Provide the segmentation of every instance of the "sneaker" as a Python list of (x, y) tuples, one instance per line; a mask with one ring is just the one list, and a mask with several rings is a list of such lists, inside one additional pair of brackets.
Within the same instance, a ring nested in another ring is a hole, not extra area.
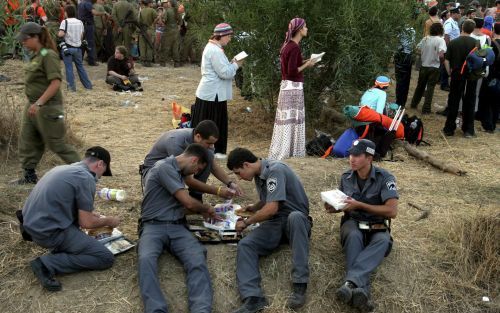
[(336, 294), (336, 298), (340, 301), (345, 304), (349, 304), (352, 298), (352, 293), (353, 291), (356, 287), (356, 285), (349, 281), (346, 281), (341, 287), (337, 289)]
[(449, 92), (450, 91), (450, 87), (448, 86), (444, 87), (441, 87), (442, 92), (443, 91), (445, 91)]
[(293, 286), (293, 292), (289, 297), (286, 306), (290, 309), (295, 310), (301, 307), (305, 304), (305, 296), (307, 288), (307, 284), (305, 283), (294, 283)]
[(53, 276), (42, 262), (39, 257), (34, 260), (30, 262), (31, 267), (35, 275), (38, 279), (44, 288), (49, 291), (61, 291), (62, 287), (61, 283), (53, 278)]
[(359, 309), (362, 312), (371, 312), (374, 310), (374, 306), (372, 301), (370, 300), (368, 295), (366, 292), (363, 288), (355, 288), (352, 292), (352, 306)]
[(227, 157), (227, 155), (222, 153), (215, 153), (214, 157), (217, 159), (226, 159)]
[(472, 133), (466, 132), (464, 134), (464, 138), (470, 139), (476, 137), (476, 135)]
[(244, 301), (242, 306), (232, 313), (254, 313), (258, 312), (262, 310), (267, 306), (268, 306), (268, 302), (266, 298), (264, 297), (249, 297), (244, 300)]

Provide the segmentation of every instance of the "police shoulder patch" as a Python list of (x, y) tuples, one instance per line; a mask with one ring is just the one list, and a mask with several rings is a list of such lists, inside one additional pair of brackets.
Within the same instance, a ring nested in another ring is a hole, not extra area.
[(46, 48), (42, 48), (40, 51), (40, 53), (42, 56), (46, 56), (48, 54), (48, 50)]
[(394, 180), (391, 180), (387, 182), (386, 185), (389, 191), (390, 190), (397, 190), (397, 188), (396, 184)]
[(267, 180), (267, 191), (271, 193), (275, 191), (277, 187), (277, 179), (273, 177), (272, 177), (268, 179)]

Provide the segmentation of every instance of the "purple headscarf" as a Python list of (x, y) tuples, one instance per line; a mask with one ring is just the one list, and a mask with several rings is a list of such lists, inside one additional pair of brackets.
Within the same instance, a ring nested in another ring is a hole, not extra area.
[(281, 52), (285, 46), (285, 45), (291, 41), (293, 36), (305, 25), (305, 20), (297, 17), (297, 18), (292, 19), (289, 23), (288, 27), (288, 31), (286, 33), (286, 37), (284, 42), (280, 50), (280, 54)]

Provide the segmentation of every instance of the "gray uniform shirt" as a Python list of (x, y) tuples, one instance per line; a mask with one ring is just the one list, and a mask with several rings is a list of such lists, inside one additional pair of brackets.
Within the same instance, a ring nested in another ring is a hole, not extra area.
[[(194, 129), (188, 128), (183, 129), (177, 129), (168, 131), (162, 134), (153, 146), (149, 153), (145, 156), (144, 165), (146, 168), (150, 168), (154, 166), (156, 162), (170, 156), (177, 156), (183, 153), (186, 148), (191, 144), (194, 143)], [(213, 150), (207, 149), (209, 158), (207, 167), (204, 170), (210, 172), (214, 156)]]
[(145, 183), (144, 198), (142, 202), (142, 206), (141, 217), (143, 221), (155, 220), (158, 221), (175, 221), (184, 217), (185, 213), (183, 205), (175, 198), (174, 193), (181, 189), (185, 189), (185, 185), (183, 177), (177, 161), (173, 155), (157, 162), (148, 172), (145, 179)]
[[(388, 199), (399, 198), (397, 191), (396, 180), (392, 174), (385, 170), (372, 165), (371, 171), (369, 176), (365, 183), (363, 190), (360, 190), (358, 184), (358, 175), (352, 170), (346, 171), (341, 178), (339, 189), (347, 195), (358, 201), (373, 205), (383, 205)], [(385, 217), (378, 216), (361, 210), (356, 210), (345, 214), (358, 221), (379, 222), (383, 221)]]
[(58, 166), (52, 169), (44, 175), (31, 192), (25, 203), (22, 211), (24, 220), (23, 226), (31, 235), (37, 238), (47, 238), (55, 235), (60, 231), (65, 229), (74, 224), (78, 226), (78, 210), (93, 211), (93, 205), (96, 188), (96, 182), (95, 175), (91, 173), (87, 165), (83, 161), (69, 165)]
[(261, 202), (279, 202), (279, 208), (278, 215), (287, 215), (294, 211), (299, 211), (303, 213), (307, 216), (309, 215), (309, 204), (308, 199), (302, 184), (298, 177), (289, 166), (282, 162), (263, 159), (261, 162), (261, 174), (255, 177), (255, 184)]

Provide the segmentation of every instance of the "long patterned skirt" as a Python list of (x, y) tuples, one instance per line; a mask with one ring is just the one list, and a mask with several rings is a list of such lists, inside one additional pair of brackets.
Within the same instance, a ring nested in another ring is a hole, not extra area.
[(269, 158), (279, 160), (291, 157), (305, 157), (305, 113), (304, 102), (303, 83), (283, 80), (280, 86), (280, 91), (278, 99), (278, 103), (271, 144), (269, 152)]

